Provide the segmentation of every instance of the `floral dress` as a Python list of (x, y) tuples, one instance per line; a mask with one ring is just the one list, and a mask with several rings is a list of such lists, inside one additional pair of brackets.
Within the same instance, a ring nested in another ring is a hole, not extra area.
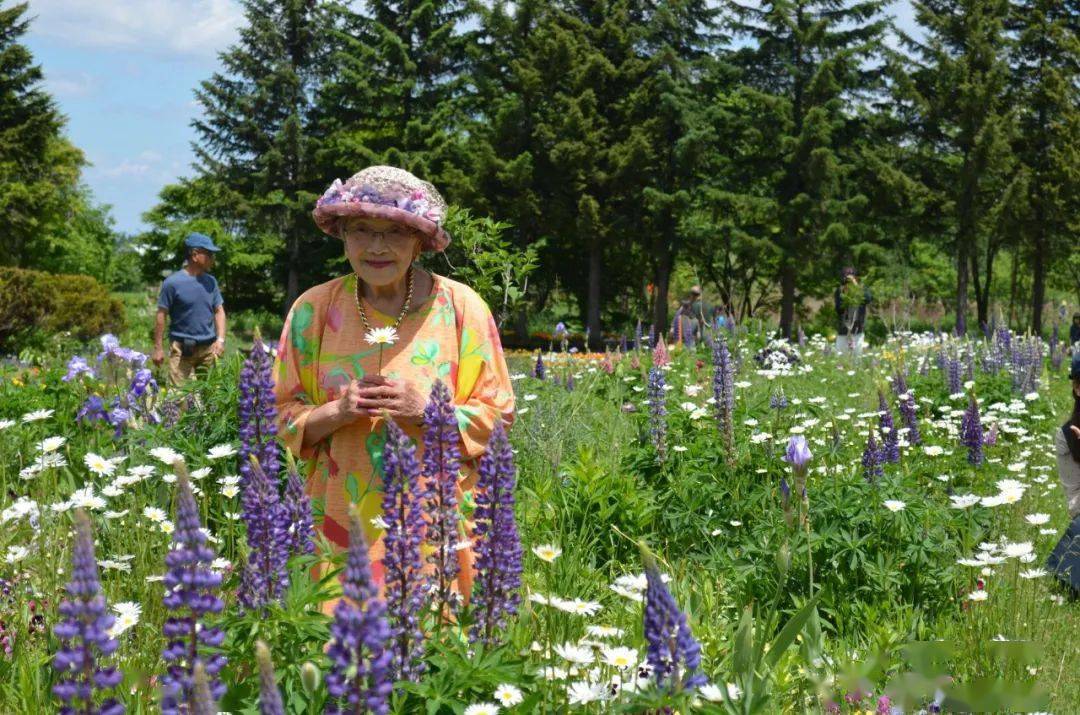
[[(356, 277), (352, 274), (313, 287), (298, 298), (289, 312), (281, 336), (274, 368), (279, 436), (286, 447), (306, 461), (306, 491), (311, 497), (315, 522), (331, 543), (345, 549), (348, 543), (349, 509), (356, 504), (371, 551), (373, 577), (382, 584), (383, 530), (378, 527), (382, 496), (382, 449), (385, 440), (381, 417), (364, 417), (307, 448), (302, 447), (306, 420), (315, 407), (338, 398), (353, 380), (379, 371), (379, 346), (365, 344), (363, 327), (355, 302)], [(513, 420), (514, 396), (496, 325), (486, 303), (467, 285), (433, 274), (434, 290), (422, 306), (407, 314), (397, 328), (398, 342), (383, 347), (381, 374), (389, 378), (410, 380), (426, 397), (436, 379), (444, 381), (453, 396), (461, 438), (462, 470), (459, 481), (459, 501), (468, 499), (477, 477), (476, 465), (499, 418), (507, 428)], [(467, 547), (458, 552), (462, 569), (458, 587), (466, 595), (471, 588), (472, 553)], [(391, 324), (394, 319), (364, 304), (372, 328)], [(417, 443), (418, 459), (422, 454), (422, 427), (402, 422), (400, 426)]]

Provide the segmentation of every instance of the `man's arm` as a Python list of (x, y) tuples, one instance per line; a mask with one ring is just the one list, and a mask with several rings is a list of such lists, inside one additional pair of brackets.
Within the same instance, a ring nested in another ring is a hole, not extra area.
[(165, 324), (165, 317), (167, 312), (166, 308), (158, 307), (155, 318), (154, 339), (154, 347), (153, 362), (159, 366), (164, 359), (163, 339)]
[(226, 334), (226, 316), (223, 304), (219, 304), (214, 314), (215, 328), (217, 339), (215, 343), (215, 350), (219, 356), (224, 354), (224, 350)]

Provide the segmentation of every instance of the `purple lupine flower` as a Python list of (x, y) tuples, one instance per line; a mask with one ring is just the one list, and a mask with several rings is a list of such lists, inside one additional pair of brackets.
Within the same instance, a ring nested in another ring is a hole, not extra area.
[[(238, 456), (242, 490), (246, 485), (253, 467), (250, 458), (253, 454), (271, 481), (276, 487), (279, 473), (279, 456), (276, 435), (276, 403), (272, 370), (272, 360), (269, 350), (260, 338), (256, 336), (252, 349), (241, 370), (239, 378), (240, 399), (238, 405), (239, 433), (241, 442)], [(253, 515), (244, 511), (244, 520), (247, 524)]]
[(907, 439), (909, 445), (916, 446), (921, 444), (921, 435), (918, 424), (917, 408), (913, 394), (909, 390), (905, 389), (898, 397), (898, 404), (900, 413), (905, 426), (908, 430)]
[(896, 463), (900, 461), (899, 438), (899, 433), (895, 426), (894, 419), (890, 407), (883, 391), (879, 391), (879, 428), (883, 436), (882, 455), (883, 461), (887, 463)]
[(718, 425), (724, 442), (725, 450), (729, 460), (733, 458), (733, 440), (734, 374), (730, 352), (723, 336), (717, 336), (714, 342), (712, 355), (714, 368), (713, 383), (713, 392)]
[(946, 359), (946, 367), (947, 389), (950, 395), (959, 394), (962, 392), (962, 388), (961, 367), (959, 359), (948, 357)]
[(209, 689), (214, 699), (220, 699), (226, 689), (217, 677), (226, 660), (218, 651), (224, 639), (224, 633), (201, 622), (206, 615), (220, 613), (224, 605), (215, 592), (220, 588), (222, 576), (209, 568), (215, 557), (214, 550), (206, 545), (207, 537), (201, 528), (198, 507), (191, 489), (186, 467), (179, 461), (174, 465), (177, 475), (176, 525), (172, 538), (172, 548), (165, 558), (166, 568), (164, 605), (171, 614), (166, 620), (162, 630), (168, 642), (161, 656), (168, 666), (160, 679), (162, 686), (161, 710), (164, 715), (177, 715), (188, 710), (193, 697), (194, 664), (202, 663), (209, 680)]
[(435, 547), (430, 559), (435, 567), (435, 585), (436, 607), (440, 611), (445, 607), (453, 608), (457, 605), (453, 598), (452, 585), (459, 573), (458, 555), (455, 546), (462, 539), (457, 499), (458, 477), (461, 456), (459, 447), (460, 437), (455, 409), (449, 389), (441, 380), (436, 380), (432, 388), (429, 401), (423, 415), (424, 434), (423, 441), (422, 476), (430, 491), (428, 543)]
[(91, 367), (83, 357), (76, 355), (69, 360), (67, 367), (67, 372), (61, 380), (65, 382), (69, 382), (76, 379), (82, 375), (87, 375), (93, 379), (96, 375)]
[(867, 443), (862, 456), (862, 464), (864, 477), (867, 482), (873, 483), (878, 478), (882, 477), (884, 473), (883, 466), (882, 451), (877, 444), (875, 439), (874, 430), (870, 429)]
[(546, 370), (542, 358), (542, 351), (537, 353), (537, 357), (533, 371), (533, 377), (540, 380), (544, 380), (546, 375)]
[(895, 373), (892, 386), (895, 395), (900, 398), (909, 391), (908, 385), (906, 379), (906, 375), (904, 371), (899, 370)]
[(789, 404), (785, 394), (781, 389), (780, 391), (775, 392), (770, 395), (770, 409), (775, 409), (779, 411), (787, 408)]
[(412, 441), (393, 420), (386, 420), (386, 440), (383, 450), (383, 491), (382, 510), (387, 526), (384, 542), (385, 596), (392, 623), (391, 654), (395, 680), (411, 680), (423, 672), (423, 633), (420, 627), (419, 614), (428, 590), (428, 578), (423, 572), (421, 548), (426, 532), (424, 505), (428, 495), (421, 481), (415, 446)]
[(651, 367), (648, 374), (647, 393), (650, 415), (650, 431), (653, 445), (656, 450), (658, 460), (662, 462), (666, 459), (666, 396), (665, 383), (662, 371), (656, 367)]
[(875, 715), (889, 715), (892, 711), (892, 704), (888, 695), (881, 695), (878, 699), (876, 704)]
[(665, 584), (651, 553), (641, 545), (647, 583), (643, 613), (643, 628), (647, 646), (646, 658), (658, 687), (667, 692), (674, 694), (692, 691), (705, 685), (708, 679), (700, 671), (700, 646), (694, 637), (688, 624), (686, 614), (681, 611)]
[(336, 604), (330, 628), (331, 639), (326, 653), (332, 665), (326, 677), (327, 689), (331, 699), (326, 708), (327, 715), (343, 715), (360, 712), (370, 712), (374, 715), (386, 715), (389, 710), (387, 700), (392, 689), (390, 673), (392, 655), (388, 645), (392, 634), (386, 618), (387, 605), (380, 599), (370, 571), (368, 547), (363, 535), (363, 528), (358, 516), (354, 512), (350, 516), (350, 540), (343, 580), (343, 598)]
[(961, 422), (960, 435), (961, 444), (968, 448), (968, 459), (969, 463), (976, 466), (983, 463), (983, 433), (977, 400), (973, 392), (969, 397), (969, 403)]
[(97, 663), (99, 657), (112, 655), (119, 643), (108, 634), (115, 620), (109, 613), (105, 598), (101, 592), (90, 521), (85, 512), (76, 511), (72, 577), (66, 588), (70, 597), (61, 603), (58, 610), (63, 619), (53, 627), (54, 634), (61, 643), (53, 659), (53, 666), (60, 674), (51, 692), (63, 703), (59, 711), (64, 714), (121, 715), (126, 710), (115, 698), (109, 697), (99, 706), (95, 705), (95, 694), (115, 688), (123, 680), (123, 674), (115, 667)]
[(310, 498), (305, 491), (304, 484), (296, 468), (296, 464), (290, 452), (287, 452), (287, 472), (285, 492), (282, 504), (288, 537), (287, 544), (289, 555), (310, 554), (315, 551), (313, 519)]
[(514, 492), (516, 480), (516, 469), (510, 444), (501, 422), (497, 422), (478, 468), (479, 478), (477, 483), (475, 519), (476, 563), (475, 591), (473, 597), (474, 624), (469, 638), (490, 645), (497, 643), (496, 629), (504, 627), (506, 618), (516, 613), (519, 604), (522, 567), (522, 550), (514, 513)]
[(995, 446), (998, 438), (998, 422), (995, 421), (990, 427), (986, 435), (984, 442), (985, 446)]
[(243, 570), (238, 595), (240, 601), (246, 609), (259, 609), (276, 600), (282, 600), (288, 587), (288, 576), (287, 565), (290, 542), (289, 525), (289, 514), (280, 500), (277, 487), (255, 457), (251, 456), (251, 468), (248, 481), (242, 494), (243, 508), (247, 523), (248, 558)]
[(262, 640), (256, 642), (256, 658), (259, 670), (259, 703), (260, 715), (286, 715), (280, 692), (277, 685), (274, 669), (271, 658), (270, 650)]

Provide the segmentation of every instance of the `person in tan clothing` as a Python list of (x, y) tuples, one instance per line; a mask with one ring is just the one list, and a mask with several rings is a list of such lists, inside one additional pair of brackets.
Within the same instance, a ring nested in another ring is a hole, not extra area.
[(1070, 375), (1074, 402), (1073, 411), (1069, 418), (1055, 434), (1055, 449), (1059, 470), (1059, 477), (1065, 492), (1070, 519), (1080, 516), (1080, 353), (1072, 358)]
[(192, 232), (185, 240), (186, 261), (183, 268), (166, 278), (159, 294), (154, 337), (155, 346), (152, 358), (154, 364), (159, 366), (166, 360), (163, 342), (166, 314), (169, 318), (169, 384), (178, 385), (192, 378), (198, 370), (202, 372), (209, 369), (224, 352), (226, 326), (222, 296), (216, 280), (208, 271), (213, 267), (218, 248), (208, 236)]

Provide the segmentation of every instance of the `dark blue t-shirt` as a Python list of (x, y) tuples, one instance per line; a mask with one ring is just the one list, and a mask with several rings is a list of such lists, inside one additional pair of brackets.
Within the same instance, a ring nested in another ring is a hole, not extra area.
[(169, 338), (176, 340), (188, 339), (203, 341), (216, 338), (213, 314), (223, 301), (216, 279), (207, 273), (195, 277), (182, 269), (165, 278), (159, 294), (158, 307), (168, 310), (170, 317)]

